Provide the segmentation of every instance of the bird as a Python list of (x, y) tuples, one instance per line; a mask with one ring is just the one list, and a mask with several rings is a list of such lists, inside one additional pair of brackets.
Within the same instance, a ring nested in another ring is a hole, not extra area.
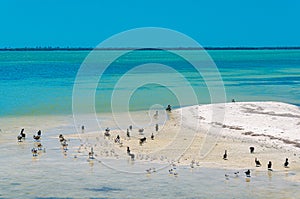
[(23, 136), (19, 135), (17, 137), (18, 142), (22, 142), (22, 137)]
[(229, 176), (230, 175), (226, 174), (225, 175), (226, 180), (229, 180)]
[(286, 158), (284, 165), (285, 168), (288, 168), (289, 162), (288, 163), (288, 158)]
[(171, 108), (172, 110), (171, 105), (168, 105), (166, 109), (166, 111), (171, 112)]
[(65, 139), (63, 135), (61, 133), (59, 136), (60, 143), (61, 142), (65, 141)]
[(147, 169), (146, 168), (146, 172), (149, 174), (151, 174), (151, 168)]
[(192, 168), (194, 168), (195, 161), (193, 160), (192, 159), (190, 166)]
[(34, 148), (33, 147), (31, 151), (32, 153), (32, 154), (34, 157), (38, 155), (38, 150)]
[(68, 148), (67, 150), (68, 145), (66, 141), (66, 140), (61, 143), (61, 144), (63, 148), (65, 151), (68, 150)]
[(225, 150), (225, 152), (223, 156), (223, 159), (226, 160), (227, 160), (227, 150)]
[(272, 162), (270, 160), (267, 166), (269, 171), (272, 171)]
[(260, 167), (261, 165), (260, 161), (256, 158), (255, 159), (256, 167)]
[(129, 155), (131, 158), (131, 160), (134, 160), (135, 156), (134, 154), (130, 153)]
[(239, 171), (235, 172), (234, 171), (235, 177), (237, 177), (239, 176)]
[(42, 150), (42, 146), (44, 146), (40, 143), (37, 144), (38, 150)]
[(128, 156), (130, 153), (130, 149), (131, 148), (127, 147), (127, 152)]
[(26, 134), (24, 132), (24, 127), (23, 129), (21, 129), (20, 135), (24, 140), (26, 136)]
[(127, 130), (127, 137), (130, 138), (130, 133), (128, 129)]
[(154, 140), (154, 136), (152, 132), (151, 139)]
[(89, 159), (94, 159), (94, 154), (93, 147), (91, 147), (91, 151), (89, 153)]
[(250, 149), (250, 153), (254, 153), (254, 149), (256, 148), (253, 147), (248, 148)]
[(249, 169), (245, 172), (244, 172), (246, 175), (246, 177), (252, 177), (250, 175), (251, 173)]
[(144, 128), (139, 129), (138, 131), (140, 135), (144, 135)]
[(39, 141), (41, 137), (40, 135), (33, 135), (33, 138), (36, 140), (34, 141)]

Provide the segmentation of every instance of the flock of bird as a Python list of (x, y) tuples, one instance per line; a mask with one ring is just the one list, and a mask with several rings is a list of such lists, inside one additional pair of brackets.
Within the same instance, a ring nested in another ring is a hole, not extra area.
[[(41, 138), (42, 134), (40, 129), (36, 134), (37, 135), (33, 135), (34, 142), (34, 146), (31, 150), (33, 157), (39, 156), (38, 155), (40, 151), (46, 152), (46, 148), (43, 148), (43, 145), (41, 143)], [(17, 137), (18, 142), (22, 142), (25, 141), (26, 138), (25, 129), (23, 128), (20, 133)]]
[[(40, 129), (33, 137), (34, 141), (34, 146), (31, 150), (33, 157), (38, 156), (39, 152), (43, 150), (46, 152), (46, 150), (41, 143), (42, 134)], [(93, 146), (97, 147), (97, 144), (104, 149), (98, 154), (106, 157), (110, 156), (114, 156), (118, 158), (118, 155), (113, 148), (111, 150), (107, 150), (107, 146), (112, 146), (110, 142), (105, 142), (103, 143), (99, 142)], [(141, 154), (133, 154), (128, 145), (126, 152), (132, 161), (136, 159), (145, 160), (154, 160), (158, 158), (151, 158), (150, 156)], [(94, 149), (92, 145), (84, 144), (82, 143), (77, 150), (80, 154), (83, 147), (86, 151), (89, 147), (88, 155), (88, 159), (92, 160), (98, 155), (94, 153)], [(58, 137), (62, 148), (65, 153), (68, 149), (68, 141), (61, 133)], [(171, 161), (170, 166), (171, 164), (172, 168), (168, 170), (170, 175), (179, 176), (174, 161)], [(17, 137), (18, 142), (22, 142), (26, 139), (26, 135), (23, 128), (20, 133)], [(111, 138), (110, 128), (106, 128), (104, 134), (104, 138), (112, 139)], [(192, 160), (190, 164), (190, 168), (194, 168), (196, 166), (200, 166), (199, 162)], [(123, 144), (119, 135), (113, 141), (123, 147)], [(147, 175), (156, 172), (156, 168), (150, 168), (146, 170)], [(131, 137), (130, 133), (132, 132), (132, 125), (130, 125), (126, 133), (127, 138)], [(256, 167), (261, 167), (262, 165), (259, 160), (255, 156), (255, 163)], [(146, 142), (147, 138), (143, 137), (139, 139), (139, 144), (141, 145)], [(283, 165), (286, 169), (290, 165), (287, 157)], [(244, 172), (247, 178), (251, 177), (251, 172), (249, 169)], [(272, 163), (270, 160), (267, 165), (268, 170), (272, 172)], [(224, 160), (228, 160), (227, 150), (224, 151), (223, 158)], [(139, 135), (144, 135), (144, 128), (138, 129)], [(255, 148), (252, 146), (248, 149), (250, 149), (250, 153), (254, 153)], [(161, 156), (159, 159), (162, 161), (167, 160), (167, 157)], [(156, 123), (155, 129), (157, 133), (159, 127)], [(152, 133), (150, 138), (154, 141), (154, 134)], [(239, 172), (233, 172), (236, 177), (239, 175)], [(171, 111), (170, 105), (168, 105), (167, 111)], [(84, 132), (85, 126), (81, 126), (82, 132)], [(230, 175), (225, 174), (226, 179), (228, 179)], [(76, 154), (73, 158), (77, 158)], [(97, 137), (97, 142), (100, 139)], [(158, 116), (158, 112), (156, 112), (157, 116)]]
[[(254, 161), (256, 166), (257, 167), (261, 167), (262, 165), (259, 160), (255, 157)], [(267, 165), (268, 172), (269, 171), (273, 171), (272, 167), (272, 163), (270, 160)], [(285, 168), (289, 168), (289, 162), (287, 157), (283, 165)], [(227, 151), (226, 149), (223, 155), (223, 159), (225, 160), (228, 160), (228, 156)], [(248, 170), (244, 172), (246, 176), (247, 177), (251, 177), (251, 172), (248, 168)], [(251, 154), (254, 153), (255, 148), (252, 145), (249, 149)], [(228, 179), (229, 175), (227, 174), (225, 174), (226, 179)], [(238, 172), (233, 173), (237, 176)]]

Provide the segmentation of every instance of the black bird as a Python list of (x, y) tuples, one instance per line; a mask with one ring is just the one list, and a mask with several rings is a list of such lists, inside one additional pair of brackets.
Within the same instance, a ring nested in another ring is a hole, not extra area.
[(225, 152), (223, 156), (223, 159), (226, 160), (227, 160), (227, 150), (225, 150)]
[(260, 161), (256, 158), (255, 159), (256, 167), (260, 167), (261, 165)]
[(167, 111), (171, 112), (171, 108), (172, 110), (171, 105), (168, 105), (166, 109), (166, 111)]
[(141, 146), (145, 141), (146, 143), (146, 137), (142, 137), (144, 138), (141, 138), (139, 143), (140, 143)]
[(59, 137), (60, 142), (62, 142), (66, 141), (66, 140), (62, 134), (60, 134)]
[(22, 129), (21, 130), (20, 134), (23, 139), (25, 139), (26, 135), (24, 132), (24, 128)]
[(130, 149), (131, 148), (127, 147), (127, 152), (128, 156), (130, 153)]
[(254, 149), (256, 148), (253, 147), (248, 148), (250, 149), (250, 153), (254, 153)]
[(272, 171), (272, 162), (270, 160), (267, 166), (268, 168), (268, 170)]
[(288, 163), (288, 158), (286, 158), (284, 165), (285, 168), (288, 168), (289, 162)]
[(151, 139), (154, 140), (154, 136), (152, 132)]
[(120, 143), (120, 136), (118, 134), (115, 140), (115, 143)]
[(41, 131), (40, 129), (37, 133), (38, 136), (41, 136)]
[(18, 141), (21, 142), (22, 142), (23, 138), (25, 141), (26, 134), (24, 133), (24, 129), (25, 128), (21, 129), (21, 131), (19, 135), (17, 137)]
[(245, 172), (244, 172), (246, 175), (246, 177), (252, 177), (250, 175), (251, 173), (249, 169)]

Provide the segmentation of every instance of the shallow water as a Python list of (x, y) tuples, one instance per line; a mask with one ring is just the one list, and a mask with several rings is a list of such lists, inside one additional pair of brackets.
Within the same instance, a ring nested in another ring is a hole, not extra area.
[[(76, 129), (71, 125), (61, 126), (57, 122), (57, 127), (48, 129), (47, 132), (43, 132), (41, 142), (46, 149), (39, 152), (37, 157), (32, 157), (31, 150), (36, 144), (31, 137), (32, 132), (28, 132), (28, 138), (23, 142), (17, 143), (13, 132), (6, 133), (6, 139), (0, 144), (0, 198), (297, 198), (300, 193), (300, 183), (289, 181), (290, 176), (300, 175), (298, 171), (273, 172), (263, 171), (252, 171), (252, 178), (245, 178), (244, 170), (239, 170), (239, 176), (235, 176), (236, 170), (205, 168), (204, 164), (200, 162), (200, 166), (196, 166), (193, 169), (188, 166), (176, 166), (177, 177), (167, 171), (172, 168), (170, 165), (170, 160), (159, 161), (145, 160), (138, 160), (132, 161), (127, 158), (115, 157), (98, 154), (95, 159), (89, 160), (87, 154), (90, 149), (90, 145), (95, 143), (87, 140), (69, 139), (69, 146), (67, 151), (62, 150), (59, 142), (57, 136), (59, 132), (74, 133)], [(156, 172), (149, 174), (144, 170), (156, 167)], [(78, 153), (78, 147), (83, 143), (87, 148)], [(225, 177), (227, 173), (229, 177)]]

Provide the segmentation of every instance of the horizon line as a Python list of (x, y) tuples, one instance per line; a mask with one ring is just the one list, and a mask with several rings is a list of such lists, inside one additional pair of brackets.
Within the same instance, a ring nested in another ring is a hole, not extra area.
[(80, 47), (62, 47), (56, 46), (58, 47), (47, 46), (49, 47), (6, 47), (0, 48), (0, 51), (82, 51), (103, 50), (300, 50), (300, 46), (279, 46), (275, 47), (267, 46), (255, 47), (251, 46), (241, 47), (213, 47), (209, 46), (205, 47), (169, 47), (161, 48), (163, 47), (151, 48), (146, 48), (124, 47), (115, 47), (107, 48), (109, 47), (104, 48)]

